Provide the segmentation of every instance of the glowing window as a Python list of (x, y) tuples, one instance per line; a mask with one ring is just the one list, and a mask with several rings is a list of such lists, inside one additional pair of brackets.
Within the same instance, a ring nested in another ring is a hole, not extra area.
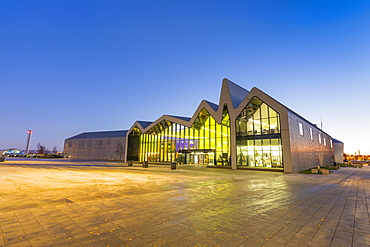
[(321, 135), (320, 132), (318, 136), (319, 138), (319, 143), (321, 144), (322, 143), (321, 139)]
[(304, 136), (303, 135), (303, 127), (302, 123), (299, 123), (299, 131), (300, 135)]
[(277, 112), (257, 97), (253, 97), (236, 119), (237, 165), (239, 167), (261, 168), (276, 169), (283, 169), (282, 150), (280, 128), (280, 117), (278, 112)]

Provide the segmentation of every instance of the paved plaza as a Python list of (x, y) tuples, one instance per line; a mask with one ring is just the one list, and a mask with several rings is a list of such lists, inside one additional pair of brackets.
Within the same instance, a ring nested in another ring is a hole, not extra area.
[(175, 171), (164, 165), (149, 165), (149, 169), (137, 164), (129, 168), (125, 163), (113, 162), (89, 162), (62, 160), (9, 159), (0, 164), (0, 246), (183, 246), (370, 246), (369, 206), (370, 202), (370, 167), (356, 168), (343, 168), (328, 175), (309, 174), (217, 169), (189, 166), (179, 166)]

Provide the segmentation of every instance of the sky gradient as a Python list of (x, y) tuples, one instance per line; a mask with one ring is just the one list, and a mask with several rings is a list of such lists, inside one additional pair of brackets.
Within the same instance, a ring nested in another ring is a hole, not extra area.
[(0, 1), (0, 71), (1, 93), (0, 102), (3, 110), (0, 125), (0, 149), (13, 148), (25, 149), (28, 128), (33, 130), (31, 149), (35, 149), (37, 144), (41, 143), (51, 150), (55, 146), (62, 152), (64, 140), (81, 132), (129, 129), (136, 120), (153, 121), (165, 114), (191, 117), (202, 99), (218, 103), (222, 80), (226, 78), (249, 90), (253, 87), (258, 88), (318, 126), (323, 122), (323, 130), (334, 138), (344, 142), (345, 152), (351, 154), (361, 150), (361, 154), (370, 154), (369, 108), (370, 76), (370, 1), (266, 1), (262, 0), (224, 1), (161, 0), (155, 1), (86, 1), (66, 0), (28, 1)]

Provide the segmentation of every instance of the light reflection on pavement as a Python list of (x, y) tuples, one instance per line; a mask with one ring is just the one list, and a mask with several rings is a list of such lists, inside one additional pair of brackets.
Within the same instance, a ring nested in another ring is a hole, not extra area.
[(328, 176), (237, 170), (216, 169), (188, 166), (179, 166), (175, 171), (164, 165), (149, 165), (148, 169), (136, 163), (132, 168), (121, 162), (19, 159), (14, 158), (0, 164), (0, 225), (3, 238), (0, 238), (0, 246), (155, 246), (328, 246), (370, 246), (368, 205), (370, 168), (366, 167), (360, 169), (350, 168), (341, 169)]

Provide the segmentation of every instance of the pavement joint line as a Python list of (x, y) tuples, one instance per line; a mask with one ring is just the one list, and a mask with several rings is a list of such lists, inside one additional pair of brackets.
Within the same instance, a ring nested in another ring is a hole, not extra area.
[(346, 201), (340, 216), (338, 220), (338, 222), (336, 228), (334, 232), (331, 240), (330, 244), (331, 246), (333, 242), (336, 238), (336, 235), (338, 231), (337, 232), (339, 225), (340, 227), (340, 223), (342, 219), (342, 217), (346, 209), (349, 196), (353, 188), (353, 182), (351, 182), (351, 186), (349, 191), (343, 190), (343, 193), (347, 192)]
[[(345, 191), (343, 189), (342, 192), (341, 192), (339, 197), (338, 195), (330, 209), (326, 215), (324, 219), (324, 222), (321, 224), (323, 225), (327, 223), (327, 220), (329, 216), (333, 211), (333, 209), (336, 209), (336, 205), (340, 199), (340, 198)], [(321, 229), (322, 228), (317, 228), (317, 229), (315, 233), (310, 240), (310, 244), (313, 240), (317, 235), (317, 234)], [(337, 190), (338, 191), (340, 191), (340, 188), (343, 186), (339, 186)], [(332, 196), (334, 194), (333, 192)], [(339, 218), (338, 221), (339, 223)], [(332, 238), (331, 239), (332, 241)]]

